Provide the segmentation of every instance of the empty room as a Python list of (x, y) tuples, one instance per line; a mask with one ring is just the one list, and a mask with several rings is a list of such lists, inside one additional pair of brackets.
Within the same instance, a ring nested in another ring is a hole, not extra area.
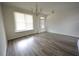
[(79, 54), (79, 23), (79, 3), (77, 2), (1, 2), (0, 5), (0, 56), (78, 56)]

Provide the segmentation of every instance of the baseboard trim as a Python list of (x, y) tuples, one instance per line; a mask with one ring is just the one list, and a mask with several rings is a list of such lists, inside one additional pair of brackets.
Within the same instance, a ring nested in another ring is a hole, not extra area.
[(46, 32), (53, 33), (63, 35), (73, 37), (79, 39), (79, 37), (71, 35), (67, 35), (62, 33), (58, 33), (49, 31)]

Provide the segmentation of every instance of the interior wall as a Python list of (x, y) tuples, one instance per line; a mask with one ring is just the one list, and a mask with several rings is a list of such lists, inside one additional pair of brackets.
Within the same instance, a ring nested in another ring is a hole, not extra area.
[[(79, 7), (74, 7), (72, 8), (67, 6), (65, 9), (65, 7), (63, 8), (59, 8), (58, 10), (54, 10), (54, 13), (49, 16), (48, 16), (47, 20), (47, 24), (46, 27), (47, 25), (47, 30), (48, 32), (62, 34), (72, 36), (79, 37)], [(68, 8), (67, 9), (67, 7), (68, 7)]]
[(38, 26), (39, 21), (38, 23), (38, 17), (37, 19), (35, 15), (33, 15), (34, 17), (33, 21), (34, 20), (33, 24), (34, 22), (34, 30), (27, 31), (19, 32), (15, 32), (15, 24), (13, 12), (16, 11), (22, 12), (25, 13), (32, 14), (30, 11), (16, 7), (3, 5), (3, 10), (4, 14), (3, 12), (4, 16), (4, 20), (6, 32), (8, 40), (16, 38), (27, 35), (31, 34), (36, 33), (38, 32), (38, 28), (39, 24)]
[(7, 43), (6, 39), (4, 27), (2, 14), (2, 7), (0, 3), (0, 56), (5, 56), (6, 54), (6, 45), (7, 47), (6, 41)]

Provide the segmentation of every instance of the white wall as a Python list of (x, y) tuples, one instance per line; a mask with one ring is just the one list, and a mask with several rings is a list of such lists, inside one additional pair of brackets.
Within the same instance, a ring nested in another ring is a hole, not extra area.
[(1, 4), (0, 7), (0, 56), (5, 56), (6, 54), (6, 41), (7, 43), (6, 38), (4, 29), (3, 20), (2, 13)]
[[(54, 10), (56, 12), (53, 14), (50, 15), (52, 16), (48, 16), (47, 23), (47, 31), (49, 32), (61, 34), (72, 36), (79, 37), (79, 7), (72, 7), (72, 8), (68, 6), (66, 7), (65, 7)], [(67, 9), (67, 7), (68, 7), (68, 8)]]
[(39, 27), (38, 23), (39, 23), (37, 18), (36, 17), (35, 15), (34, 18), (34, 30), (21, 32), (15, 32), (15, 24), (14, 20), (15, 22), (13, 12), (16, 11), (22, 12), (25, 13), (32, 14), (32, 13), (25, 9), (23, 9), (16, 7), (3, 5), (3, 10), (4, 14), (3, 12), (4, 16), (4, 20), (6, 32), (8, 40), (16, 38), (23, 36), (25, 36), (31, 34), (39, 32), (38, 31), (38, 25)]

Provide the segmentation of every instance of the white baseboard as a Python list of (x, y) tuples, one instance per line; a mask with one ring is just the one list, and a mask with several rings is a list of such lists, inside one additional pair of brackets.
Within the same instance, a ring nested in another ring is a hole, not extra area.
[(71, 35), (61, 33), (49, 31), (46, 32), (52, 33), (64, 35), (74, 37), (78, 39), (79, 39), (79, 36)]

